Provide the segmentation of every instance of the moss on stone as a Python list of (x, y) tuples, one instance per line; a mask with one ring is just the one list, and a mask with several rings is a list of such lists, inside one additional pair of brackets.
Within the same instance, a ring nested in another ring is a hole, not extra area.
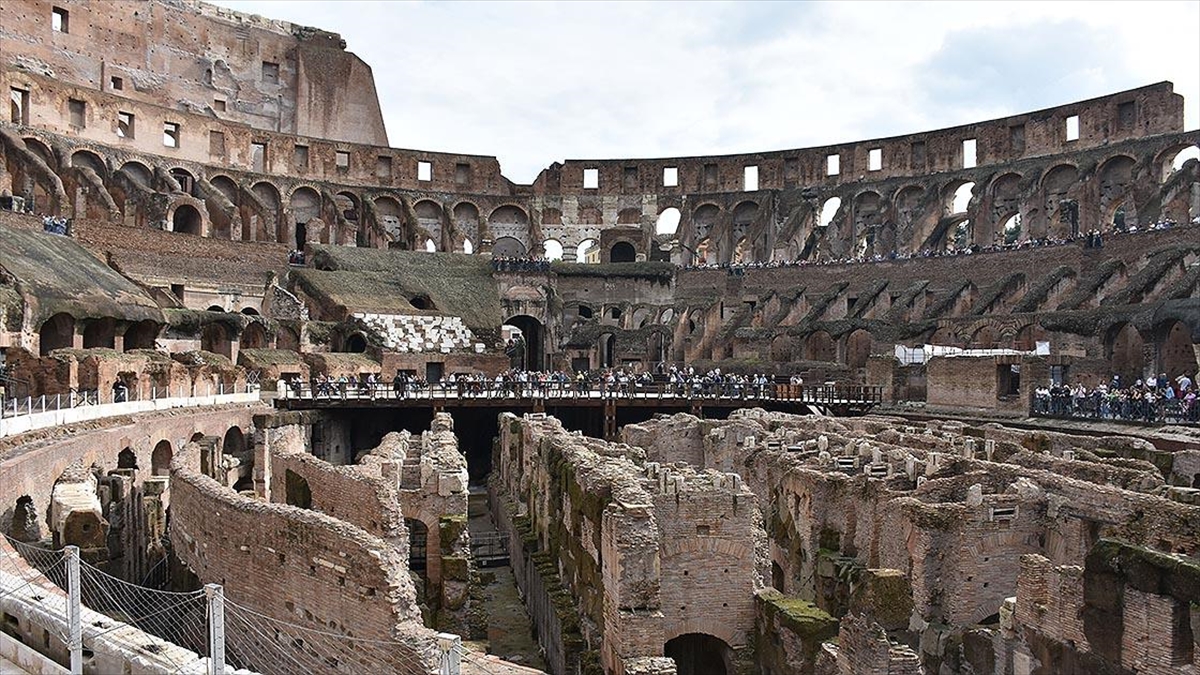
[(768, 615), (776, 622), (777, 627), (785, 628), (800, 636), (806, 646), (814, 647), (823, 641), (836, 636), (838, 629), (838, 620), (811, 602), (800, 598), (786, 596), (774, 589), (768, 589), (758, 593), (758, 598), (763, 602)]

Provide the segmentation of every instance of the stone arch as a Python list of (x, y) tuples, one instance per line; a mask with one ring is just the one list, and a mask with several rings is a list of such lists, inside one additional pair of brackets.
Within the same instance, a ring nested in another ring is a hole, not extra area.
[(404, 241), (402, 219), (403, 210), (399, 201), (390, 196), (378, 196), (373, 202), (378, 227), (393, 241)]
[(952, 326), (942, 326), (935, 330), (926, 341), (927, 344), (939, 346), (951, 346), (956, 347), (961, 346), (961, 340)]
[(521, 244), (523, 249), (527, 251), (529, 244), (529, 218), (525, 210), (518, 206), (511, 204), (504, 204), (493, 210), (488, 218), (488, 226), (494, 240), (498, 244), (500, 239), (506, 237), (514, 239)]
[(514, 237), (508, 236), (497, 238), (493, 245), (493, 255), (500, 257), (507, 257), (524, 258), (528, 254), (526, 247), (521, 241)]
[(627, 241), (618, 241), (611, 247), (609, 258), (610, 262), (616, 263), (635, 262), (637, 254), (634, 245)]
[(1120, 154), (1111, 157), (1101, 164), (1097, 172), (1099, 187), (1101, 222), (1111, 222), (1116, 209), (1130, 197), (1133, 191), (1136, 167), (1136, 160), (1128, 155)]
[(239, 340), (239, 345), (240, 349), (261, 349), (269, 346), (266, 331), (261, 323), (252, 320), (242, 331)]
[(251, 186), (250, 191), (262, 204), (264, 212), (258, 215), (248, 230), (252, 233), (252, 239), (256, 241), (273, 241), (289, 245), (289, 228), (283, 216), (281, 192), (274, 184), (268, 181), (261, 181)]
[(1200, 145), (1194, 143), (1174, 144), (1158, 153), (1154, 160), (1154, 164), (1157, 169), (1160, 182), (1165, 184), (1174, 173), (1182, 169), (1186, 162), (1195, 159), (1200, 160)]
[(123, 336), (123, 344), (125, 352), (135, 349), (154, 349), (156, 340), (158, 333), (158, 325), (149, 319), (129, 325), (126, 329)]
[(971, 337), (969, 347), (977, 349), (991, 349), (996, 347), (997, 337), (995, 329), (989, 324), (985, 324), (974, 331)]
[(58, 313), (46, 320), (39, 329), (39, 352), (41, 356), (46, 356), (55, 349), (73, 348), (74, 344), (75, 320), (71, 315), (64, 313)]
[(115, 320), (109, 317), (94, 319), (86, 322), (83, 331), (83, 345), (84, 349), (97, 348), (113, 349), (115, 345)]
[(720, 209), (716, 204), (706, 203), (696, 207), (692, 214), (692, 241), (699, 243), (701, 241), (708, 238), (713, 229), (716, 225), (720, 214)]
[(425, 236), (434, 241), (438, 251), (444, 249), (441, 243), (443, 210), (442, 205), (430, 199), (420, 199), (414, 205), (414, 212), (417, 218), (418, 236)]
[(200, 211), (192, 204), (182, 203), (174, 206), (169, 216), (172, 232), (197, 236), (204, 236), (204, 218)]
[(1010, 219), (1020, 214), (1021, 202), (1020, 187), (1021, 175), (1015, 172), (1009, 172), (1000, 175), (993, 180), (988, 188), (988, 193), (991, 199), (991, 220), (996, 226), (991, 233), (991, 241), (986, 243), (999, 243), (1005, 240), (1005, 226)]
[(1034, 323), (1030, 323), (1023, 326), (1017, 331), (1014, 340), (1014, 348), (1021, 351), (1035, 351), (1037, 342), (1046, 340), (1045, 330), (1039, 325)]
[(871, 352), (872, 338), (870, 332), (861, 328), (853, 331), (845, 338), (845, 349), (846, 363), (850, 368), (857, 369), (865, 368)]
[(469, 201), (461, 201), (452, 208), (452, 216), (459, 236), (466, 240), (472, 241), (472, 251), (474, 251), (474, 244), (479, 238), (479, 231), (480, 211), (477, 205)]
[(282, 350), (299, 351), (300, 347), (300, 341), (298, 332), (289, 326), (281, 326), (277, 329), (276, 338), (276, 348)]
[(1157, 372), (1166, 374), (1172, 380), (1183, 373), (1193, 377), (1197, 371), (1197, 358), (1190, 328), (1183, 321), (1173, 320), (1160, 323), (1155, 329), (1156, 367)]
[(974, 195), (976, 185), (972, 180), (956, 179), (945, 184), (942, 188), (943, 215), (967, 214)]
[(866, 190), (855, 196), (853, 201), (854, 245), (852, 252), (858, 255), (868, 256), (876, 253), (876, 244), (884, 213), (884, 201), (881, 195), (873, 190)]
[(232, 351), (232, 343), (227, 329), (222, 323), (211, 323), (204, 327), (201, 333), (201, 349), (212, 353), (219, 354), (231, 359)]
[(95, 172), (102, 180), (107, 181), (108, 175), (108, 167), (105, 161), (98, 155), (90, 150), (85, 149), (76, 150), (71, 156), (70, 161), (71, 166), (89, 168)]
[(139, 468), (135, 451), (130, 447), (126, 447), (118, 453), (117, 469), (129, 469), (136, 470)]
[(196, 193), (196, 178), (191, 172), (181, 167), (175, 167), (168, 170), (169, 175), (179, 184), (180, 191), (191, 196), (198, 196)]
[(564, 248), (561, 242), (554, 238), (547, 238), (542, 245), (543, 251), (542, 255), (547, 260), (562, 260)]
[(538, 318), (525, 314), (509, 317), (504, 321), (504, 325), (512, 326), (520, 331), (524, 346), (520, 353), (509, 354), (516, 368), (534, 371), (544, 370), (546, 358), (546, 343), (545, 336), (546, 330), (544, 325)]
[(1040, 182), (1042, 198), (1041, 230), (1030, 233), (1034, 236), (1059, 236), (1070, 233), (1072, 224), (1062, 224), (1061, 203), (1068, 199), (1072, 190), (1079, 180), (1079, 170), (1074, 164), (1061, 163), (1048, 170), (1043, 176)]
[(681, 213), (679, 209), (674, 207), (669, 207), (660, 213), (656, 221), (655, 234), (660, 235), (674, 236), (677, 233), (681, 217)]
[(26, 148), (42, 159), (52, 171), (58, 172), (60, 164), (57, 156), (49, 146), (39, 139), (34, 137), (23, 137)]
[(1123, 385), (1127, 386), (1142, 378), (1146, 367), (1144, 349), (1144, 340), (1137, 328), (1131, 324), (1122, 322), (1111, 327), (1106, 331), (1105, 344), (1105, 356), (1109, 363), (1111, 372), (1120, 376)]
[(737, 204), (734, 208), (732, 214), (732, 241), (736, 242), (747, 237), (755, 219), (759, 211), (759, 204), (752, 200), (746, 200)]
[(686, 632), (671, 638), (664, 644), (663, 655), (671, 658), (675, 661), (677, 675), (729, 675), (734, 672), (734, 652), (728, 641), (705, 632)]
[(318, 191), (310, 187), (300, 186), (293, 190), (289, 197), (288, 210), (295, 224), (296, 237), (295, 248), (302, 251), (309, 241), (319, 241), (323, 243), (328, 243), (324, 228), (320, 228), (320, 232), (309, 231), (308, 223), (316, 224), (320, 219), (322, 204), (322, 199)]
[(230, 426), (223, 436), (221, 448), (222, 454), (236, 457), (246, 455), (249, 450), (244, 433), (240, 427), (236, 426)]
[(599, 252), (599, 241), (593, 237), (580, 241), (576, 248), (576, 257), (575, 262), (580, 263), (590, 263), (588, 262), (598, 263), (600, 259)]
[(141, 187), (152, 190), (153, 173), (147, 165), (135, 160), (131, 160), (126, 162), (120, 167), (119, 172), (124, 174), (133, 182)]
[(232, 203), (236, 205), (240, 203), (238, 183), (227, 175), (219, 174), (211, 177), (207, 180), (213, 187)]
[(153, 476), (168, 476), (170, 472), (170, 466), (173, 455), (173, 449), (169, 440), (163, 439), (154, 446), (151, 457), (152, 473)]
[(804, 355), (806, 360), (833, 362), (837, 360), (836, 355), (836, 344), (830, 334), (826, 331), (822, 330), (818, 330), (808, 335), (805, 340), (805, 346)]
[(770, 346), (770, 357), (771, 361), (780, 363), (792, 361), (792, 350), (791, 339), (785, 335), (779, 335), (772, 339)]
[(597, 342), (598, 348), (599, 366), (602, 368), (610, 368), (615, 366), (616, 358), (616, 352), (615, 348), (616, 344), (615, 335), (607, 332), (600, 335)]

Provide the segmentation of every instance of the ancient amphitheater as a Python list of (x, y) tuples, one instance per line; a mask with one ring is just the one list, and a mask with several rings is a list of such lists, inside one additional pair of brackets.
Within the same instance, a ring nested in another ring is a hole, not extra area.
[(746, 155), (553, 162), (528, 186), (506, 180), (495, 157), (389, 148), (371, 70), (335, 34), (185, 0), (6, 0), (0, 30), (0, 86), (9, 98), (0, 136), (0, 668), (2, 673), (413, 673), (978, 675), (1200, 673), (1200, 411), (1195, 398), (1200, 336), (1200, 130), (1184, 130), (1183, 100), (1168, 81), (1021, 115), (900, 137)]

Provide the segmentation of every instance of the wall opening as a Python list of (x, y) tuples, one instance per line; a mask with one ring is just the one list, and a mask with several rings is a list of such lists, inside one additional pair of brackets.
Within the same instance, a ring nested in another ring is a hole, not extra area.
[(678, 174), (678, 167), (665, 167), (663, 170), (663, 187), (677, 187), (679, 183)]
[(633, 245), (628, 242), (618, 242), (612, 246), (610, 253), (610, 262), (617, 263), (636, 262), (636, 251)]
[(826, 176), (835, 176), (840, 174), (840, 155), (834, 154), (826, 155)]
[(673, 207), (666, 209), (660, 214), (656, 223), (656, 234), (661, 235), (673, 235), (677, 232), (681, 216), (680, 210)]
[(202, 227), (202, 219), (201, 215), (197, 209), (189, 204), (181, 204), (176, 208), (172, 218), (172, 231), (179, 233), (200, 236)]
[(153, 476), (168, 476), (170, 471), (170, 465), (173, 455), (173, 450), (170, 442), (164, 439), (157, 443), (153, 449), (151, 459)]
[(878, 171), (882, 169), (882, 148), (873, 148), (868, 151), (868, 171)]
[(418, 161), (417, 180), (423, 182), (428, 182), (432, 181), (432, 163), (427, 161)]
[(285, 478), (286, 504), (300, 508), (307, 509), (312, 509), (312, 494), (307, 480), (290, 469), (285, 470)]
[(759, 188), (759, 167), (755, 165), (744, 167), (743, 191), (757, 191)]
[(615, 362), (615, 336), (611, 334), (605, 334), (600, 337), (599, 343), (600, 351), (600, 368), (612, 368)]
[(509, 355), (514, 368), (540, 372), (544, 366), (544, 327), (538, 319), (528, 315), (518, 315), (505, 320), (504, 325), (513, 327), (519, 331), (518, 335), (514, 336), (512, 344), (506, 345), (506, 351)]
[(599, 173), (598, 169), (592, 168), (585, 168), (583, 171), (583, 189), (598, 189), (599, 185)]
[(74, 318), (64, 312), (53, 316), (43, 323), (39, 331), (39, 351), (41, 356), (46, 356), (53, 350), (73, 347), (75, 324)]
[(52, 7), (51, 27), (53, 32), (69, 33), (69, 11), (58, 7)]
[(733, 652), (732, 648), (722, 640), (711, 635), (699, 633), (689, 633), (673, 638), (664, 645), (664, 655), (675, 660), (677, 668), (677, 675), (726, 675), (732, 672)]
[(578, 244), (576, 251), (576, 258), (575, 262), (592, 264), (599, 263), (600, 259), (599, 252), (599, 242), (594, 239), (585, 239)]
[(841, 202), (840, 198), (836, 197), (831, 197), (825, 201), (820, 210), (819, 227), (827, 227), (831, 222), (840, 208)]
[(545, 259), (553, 261), (558, 260), (562, 260), (564, 253), (564, 248), (561, 242), (555, 239), (548, 239), (543, 242), (543, 254)]
[(962, 141), (962, 168), (974, 168), (977, 164), (977, 140), (973, 138)]

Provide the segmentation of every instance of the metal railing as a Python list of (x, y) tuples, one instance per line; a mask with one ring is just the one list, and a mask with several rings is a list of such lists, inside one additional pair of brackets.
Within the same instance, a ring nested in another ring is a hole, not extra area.
[(162, 388), (152, 387), (143, 395), (137, 390), (103, 392), (99, 390), (70, 389), (68, 393), (37, 396), (11, 397), (0, 402), (0, 419), (65, 410), (88, 406), (203, 397), (250, 393), (258, 389), (252, 385), (226, 387), (222, 382), (215, 385), (182, 386), (174, 388)]
[(467, 400), (550, 400), (603, 399), (698, 401), (767, 401), (808, 403), (829, 405), (844, 404), (876, 404), (882, 402), (882, 386), (834, 384), (811, 385), (700, 383), (631, 383), (624, 384), (557, 382), (516, 382), (510, 383), (478, 382), (419, 384), (410, 382), (398, 385), (381, 383), (364, 385), (333, 382), (316, 384), (293, 380), (279, 390), (279, 397), (285, 399), (344, 401), (385, 400), (426, 401)]
[(1166, 399), (1160, 398), (1149, 402), (1143, 399), (1092, 394), (1085, 397), (1061, 396), (1040, 397), (1035, 395), (1030, 403), (1031, 416), (1051, 418), (1150, 424), (1171, 424), (1194, 425), (1200, 424), (1200, 400)]

